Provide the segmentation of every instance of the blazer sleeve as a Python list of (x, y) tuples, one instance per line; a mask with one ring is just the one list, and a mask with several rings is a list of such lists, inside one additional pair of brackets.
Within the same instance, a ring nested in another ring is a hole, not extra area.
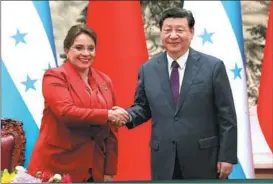
[(237, 159), (237, 119), (236, 114), (232, 92), (228, 77), (226, 71), (224, 63), (221, 61), (215, 67), (213, 76), (214, 90), (215, 102), (217, 109), (218, 115), (217, 113), (220, 141), (220, 147), (218, 159), (219, 162), (227, 162), (235, 164), (238, 162)]
[(54, 70), (48, 70), (45, 74), (43, 79), (42, 90), (45, 101), (51, 110), (57, 117), (65, 122), (67, 126), (79, 126), (98, 125), (102, 125), (107, 124), (108, 116), (108, 109), (96, 109), (82, 108), (78, 107), (74, 104), (71, 96), (69, 90), (70, 85), (67, 81), (62, 73)]
[(151, 113), (148, 100), (146, 96), (144, 84), (144, 72), (143, 65), (142, 65), (139, 71), (138, 76), (138, 82), (135, 94), (134, 103), (130, 108), (126, 109), (129, 113), (131, 117), (130, 120), (126, 125), (128, 129), (131, 129), (147, 121), (151, 118)]
[[(117, 173), (118, 155), (118, 137), (117, 139), (118, 133), (118, 127), (111, 124), (109, 124), (110, 128), (110, 132), (107, 138), (106, 139), (105, 145), (106, 145), (105, 165), (104, 170), (104, 174), (109, 175), (116, 175)], [(116, 97), (115, 92), (113, 88), (112, 82), (110, 80), (109, 84), (111, 87), (113, 98), (113, 104), (115, 107), (116, 103)]]

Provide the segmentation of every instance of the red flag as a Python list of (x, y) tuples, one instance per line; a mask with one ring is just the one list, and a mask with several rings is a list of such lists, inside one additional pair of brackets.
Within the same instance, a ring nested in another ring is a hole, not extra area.
[[(138, 1), (90, 1), (88, 6), (87, 17), (87, 25), (94, 29), (98, 36), (98, 41), (96, 51), (97, 55), (93, 66), (110, 76), (113, 81), (117, 99), (117, 105), (123, 107), (128, 107), (132, 105), (134, 99), (134, 95), (137, 84), (137, 78), (140, 65), (148, 59), (148, 55), (142, 18), (140, 2)], [(134, 129), (130, 130), (124, 127), (119, 129), (119, 150), (118, 173), (114, 180), (150, 180), (150, 156), (148, 143), (150, 138), (150, 123), (146, 123)]]
[(260, 83), (258, 101), (257, 107), (258, 117), (262, 131), (267, 142), (272, 152), (273, 152), (273, 2), (271, 2), (269, 12), (268, 24), (266, 36), (266, 40), (262, 65)]

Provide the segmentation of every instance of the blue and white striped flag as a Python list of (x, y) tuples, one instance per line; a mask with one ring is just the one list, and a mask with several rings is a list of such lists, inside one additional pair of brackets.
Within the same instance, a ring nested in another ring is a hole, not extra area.
[(43, 74), (48, 68), (55, 67), (57, 64), (55, 46), (53, 39), (53, 35), (51, 19), (49, 5), (48, 1), (3, 1), (1, 4), (1, 20), (2, 24), (1, 29), (1, 44), (2, 48), (1, 53), (1, 64), (2, 104), (1, 113), (2, 118), (12, 118), (23, 122), (23, 126), (26, 136), (25, 168), (27, 167), (32, 151), (35, 142), (37, 138), (40, 126), (44, 104), (41, 88)]
[(225, 63), (226, 69), (230, 82), (233, 94), (237, 116), (238, 126), (238, 154), (239, 164), (235, 165), (229, 178), (235, 179), (246, 178), (255, 178), (253, 166), (253, 162), (250, 127), (248, 109), (246, 80), (244, 56), (243, 39), (242, 30), (241, 9), (239, 1), (184, 1), (184, 8), (192, 11), (196, 21), (195, 28), (195, 35), (191, 45), (194, 49), (214, 56), (220, 59)]

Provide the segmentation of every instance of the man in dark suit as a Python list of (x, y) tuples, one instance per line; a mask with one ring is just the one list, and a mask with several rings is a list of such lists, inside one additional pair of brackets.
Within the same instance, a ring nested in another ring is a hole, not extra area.
[[(220, 60), (216, 58), (194, 50), (189, 47), (194, 34), (194, 25), (195, 21), (191, 12), (184, 9), (176, 8), (172, 8), (164, 11), (159, 23), (161, 31), (161, 41), (166, 51), (160, 54), (155, 56), (143, 64), (140, 69), (134, 104), (130, 108), (126, 109), (132, 118), (125, 124), (129, 129), (133, 128), (152, 118), (152, 131), (150, 144), (151, 152), (152, 180), (159, 180), (182, 179), (199, 178), (204, 179), (223, 178), (227, 178), (232, 170), (232, 165), (237, 163), (237, 123), (235, 110), (232, 93), (224, 63)], [(122, 111), (123, 109), (115, 107), (116, 110)]]

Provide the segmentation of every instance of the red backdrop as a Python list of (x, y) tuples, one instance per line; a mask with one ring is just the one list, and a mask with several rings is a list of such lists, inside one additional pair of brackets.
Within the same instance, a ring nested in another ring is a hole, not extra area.
[[(128, 107), (132, 105), (137, 82), (138, 71), (140, 67), (140, 65), (148, 59), (148, 54), (146, 46), (146, 42), (142, 18), (140, 2), (138, 1), (90, 1), (88, 6), (87, 21), (87, 25), (94, 29), (98, 36), (98, 40), (96, 53), (97, 55), (93, 66), (110, 76), (113, 81), (117, 99), (117, 105), (123, 107)], [(124, 127), (119, 129), (119, 153), (118, 174), (115, 178), (115, 180), (150, 180), (150, 155), (149, 150), (150, 128), (150, 121), (134, 129), (130, 130)]]

